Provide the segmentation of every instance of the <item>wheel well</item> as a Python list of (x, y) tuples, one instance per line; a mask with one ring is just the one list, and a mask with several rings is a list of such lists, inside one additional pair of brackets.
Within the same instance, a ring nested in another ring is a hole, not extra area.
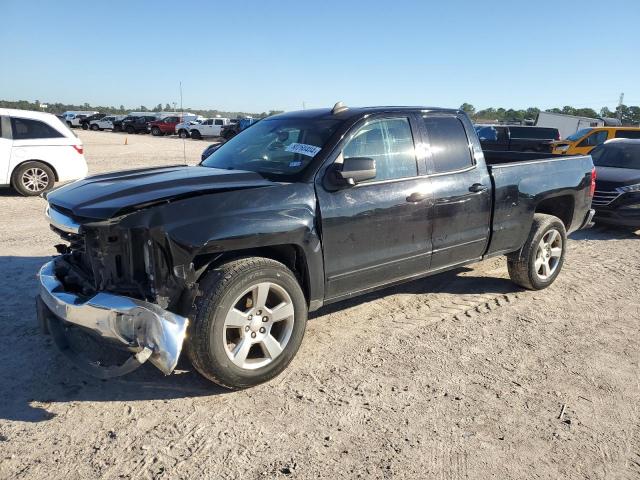
[(49, 163), (45, 161), (37, 159), (29, 159), (24, 161), (23, 161), (16, 165), (13, 170), (12, 172), (11, 179), (12, 183), (13, 183), (15, 176), (16, 173), (20, 166), (28, 162), (36, 162), (41, 163), (45, 165), (51, 169), (53, 171), (55, 180), (57, 183), (59, 180), (59, 176), (55, 168)]
[(554, 197), (542, 201), (536, 206), (535, 213), (541, 213), (556, 216), (564, 223), (566, 230), (570, 229), (574, 211), (574, 199), (569, 195), (564, 196)]
[(269, 258), (281, 262), (286, 266), (297, 276), (308, 303), (310, 298), (309, 274), (306, 259), (301, 248), (296, 245), (286, 244), (250, 249), (245, 249), (221, 253), (222, 254), (208, 254), (197, 256), (194, 260), (193, 264), (195, 269), (198, 274), (198, 281), (208, 271), (222, 264), (237, 258), (254, 256)]

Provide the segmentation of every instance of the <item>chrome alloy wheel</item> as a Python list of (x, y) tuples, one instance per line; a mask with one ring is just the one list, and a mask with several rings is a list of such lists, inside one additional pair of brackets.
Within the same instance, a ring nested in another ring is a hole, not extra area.
[(545, 280), (552, 276), (558, 268), (562, 255), (562, 237), (556, 229), (552, 229), (544, 234), (537, 248), (534, 266), (537, 275), (540, 279)]
[(237, 366), (243, 369), (252, 370), (263, 367), (271, 363), (283, 352), (292, 334), (294, 322), (294, 308), (292, 300), (286, 290), (278, 285), (270, 282), (262, 282), (251, 287), (241, 294), (235, 301), (224, 321), (223, 340), (226, 353), (230, 360)]
[(44, 170), (35, 166), (24, 171), (21, 178), (21, 182), (24, 188), (29, 191), (34, 192), (40, 192), (45, 190), (49, 184), (50, 179), (48, 173)]

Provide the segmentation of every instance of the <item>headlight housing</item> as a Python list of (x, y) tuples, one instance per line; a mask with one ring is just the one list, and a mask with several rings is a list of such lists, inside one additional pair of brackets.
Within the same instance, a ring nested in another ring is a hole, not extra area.
[(565, 144), (561, 145), (559, 145), (555, 147), (557, 151), (561, 152), (565, 152), (569, 149), (569, 145)]
[(640, 192), (640, 184), (636, 184), (632, 185), (625, 186), (619, 187), (617, 187), (616, 190), (619, 193)]

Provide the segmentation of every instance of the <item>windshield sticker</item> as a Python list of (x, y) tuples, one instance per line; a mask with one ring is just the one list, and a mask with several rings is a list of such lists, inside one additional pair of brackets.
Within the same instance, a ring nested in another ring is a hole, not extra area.
[(312, 145), (297, 143), (292, 143), (285, 148), (286, 152), (291, 152), (313, 157), (322, 149)]

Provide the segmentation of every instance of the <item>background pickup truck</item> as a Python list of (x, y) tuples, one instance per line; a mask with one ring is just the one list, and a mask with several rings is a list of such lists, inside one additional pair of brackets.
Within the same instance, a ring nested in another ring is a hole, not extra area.
[[(392, 284), (430, 275), (498, 255), (507, 255), (509, 275), (516, 284), (529, 289), (543, 289), (557, 278), (565, 257), (567, 233), (589, 225), (593, 212), (590, 207), (596, 179), (590, 156), (562, 157), (483, 151), (472, 125), (464, 112), (449, 109), (384, 107), (351, 109), (338, 104), (334, 108), (288, 113), (265, 118), (220, 147), (196, 167), (173, 166), (98, 175), (61, 187), (47, 195), (49, 223), (65, 242), (56, 246), (59, 255), (40, 269), (39, 317), (58, 345), (83, 368), (104, 377), (126, 373), (147, 359), (168, 375), (175, 367), (184, 342), (192, 365), (206, 378), (231, 389), (250, 387), (275, 377), (288, 365), (302, 342), (308, 311)], [(78, 329), (133, 353), (124, 364), (108, 369), (80, 361), (67, 334)]]
[(189, 132), (192, 139), (200, 139), (204, 137), (220, 137), (222, 128), (230, 123), (230, 119), (226, 118), (211, 118), (203, 121), (199, 124), (190, 127)]
[(197, 115), (185, 115), (184, 117), (176, 116), (171, 116), (165, 117), (161, 119), (150, 122), (148, 126), (150, 132), (155, 136), (172, 135), (176, 133), (176, 127), (179, 123), (194, 121), (197, 117)]
[(476, 125), (475, 127), (483, 150), (500, 151), (538, 152), (551, 153), (552, 149), (552, 143), (560, 138), (558, 129), (553, 128), (529, 126), (487, 125)]
[(147, 133), (149, 130), (149, 124), (157, 119), (155, 116), (138, 116), (123, 120), (121, 128), (125, 132), (130, 134)]

